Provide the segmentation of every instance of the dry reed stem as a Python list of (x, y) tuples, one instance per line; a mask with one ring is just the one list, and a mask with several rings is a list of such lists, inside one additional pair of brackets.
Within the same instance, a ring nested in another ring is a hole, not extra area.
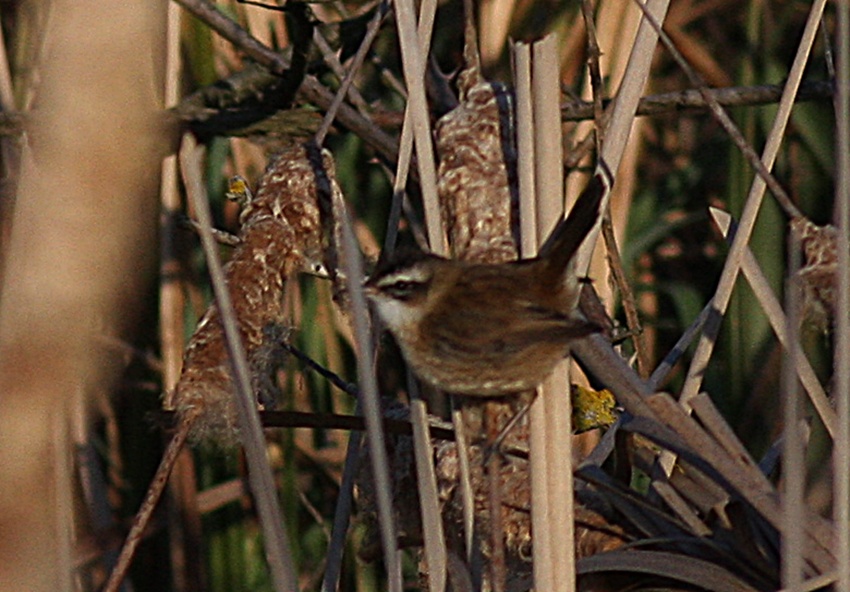
[[(793, 346), (784, 350), (781, 373), (783, 431), (782, 470), (783, 478), (781, 486), (782, 507), (781, 580), (784, 589), (799, 590), (804, 580), (804, 561), (803, 550), (805, 534), (804, 530), (805, 508), (804, 492), (806, 479), (804, 460), (805, 439), (801, 433), (802, 408), (797, 372), (799, 349)], [(801, 286), (794, 278), (800, 267), (800, 237), (794, 232), (788, 234), (788, 258), (785, 294), (785, 307), (789, 312), (786, 323), (787, 338), (794, 345), (799, 339)]]
[[(616, 102), (604, 134), (605, 140), (600, 157), (607, 165), (618, 180), (617, 186), (628, 186), (630, 183), (623, 183), (619, 173), (620, 165), (627, 147), (628, 140), (639, 100), (648, 79), (652, 58), (658, 37), (644, 18), (640, 18), (638, 29), (617, 95)], [(595, 243), (596, 231), (586, 242), (583, 250), (579, 256), (577, 268), (579, 274), (585, 274), (590, 264), (591, 246)], [(663, 23), (669, 1), (665, 0), (652, 0), (646, 4), (647, 10)], [(600, 45), (604, 48), (609, 46), (600, 38)], [(600, 34), (604, 29), (600, 28)]]
[(846, 1), (837, 3), (837, 55), (836, 84), (837, 94), (835, 102), (837, 143), (835, 204), (834, 223), (838, 230), (837, 245), (838, 274), (836, 279), (837, 295), (837, 310), (841, 312), (835, 318), (834, 373), (834, 394), (836, 401), (838, 418), (833, 450), (833, 467), (835, 475), (833, 479), (833, 516), (836, 532), (836, 556), (837, 576), (836, 591), (850, 592), (850, 315), (846, 314), (850, 307), (850, 204), (850, 90), (850, 7)]
[[(532, 447), (532, 497), (535, 493), (534, 485), (541, 485), (547, 489), (544, 505), (532, 504), (532, 520), (535, 512), (540, 514), (534, 524), (543, 525), (550, 532), (546, 540), (550, 546), (541, 550), (548, 554), (553, 568), (551, 581), (535, 581), (535, 585), (547, 590), (569, 592), (575, 589), (575, 539), (574, 516), (572, 466), (573, 451), (572, 440), (569, 360), (564, 360), (551, 376), (541, 385), (538, 399), (534, 404), (541, 411), (532, 415), (530, 428), (533, 432), (543, 427), (544, 449)], [(556, 36), (552, 35), (532, 45), (532, 92), (534, 115), (534, 164), (536, 180), (536, 203), (537, 239), (542, 241), (563, 216), (562, 133), (557, 107), (560, 97), (559, 68)], [(565, 303), (566, 307), (577, 307), (580, 291), (578, 283), (571, 268), (569, 281), (574, 282), (574, 302)], [(543, 452), (544, 463), (534, 463), (534, 454)], [(534, 469), (543, 471), (542, 483), (534, 479)]]
[[(178, 185), (177, 156), (172, 154), (163, 160), (160, 190), (163, 211), (161, 229), (160, 296), (160, 325), (161, 337), (160, 346), (163, 363), (162, 383), (166, 396), (166, 406), (170, 407), (170, 399), (180, 374), (183, 346), (183, 313), (184, 299), (179, 279), (180, 265), (174, 242), (176, 220), (181, 208), (181, 202)], [(166, 73), (163, 105), (167, 108), (179, 102), (180, 70), (179, 41), (180, 25), (180, 12), (176, 6), (169, 2), (166, 45)]]
[[(398, 156), (393, 184), (393, 196), (390, 213), (388, 217), (384, 249), (387, 256), (392, 255), (395, 250), (402, 207), (405, 196), (405, 188), (408, 180), (413, 151), (413, 116), (410, 104), (406, 101), (398, 150)], [(436, 15), (436, 4), (434, 0), (421, 3), (417, 32), (421, 55), (428, 55), (433, 26)], [(398, 86), (398, 90), (403, 91), (399, 82), (394, 81)]]
[(348, 283), (347, 287), (351, 303), (351, 317), (358, 354), (357, 361), (359, 384), (361, 396), (360, 400), (366, 422), (369, 446), (369, 455), (374, 482), (384, 560), (388, 574), (388, 587), (391, 592), (400, 592), (402, 588), (402, 576), (400, 554), (391, 497), (391, 483), (385, 438), (381, 421), (382, 417), (377, 387), (370, 334), (368, 310), (362, 284), (364, 276), (361, 257), (348, 214), (344, 209), (336, 213), (343, 218), (338, 221), (340, 228), (341, 267)]
[(427, 57), (421, 50), (416, 26), (415, 11), (411, 0), (395, 0), (394, 5), (405, 80), (408, 92), (408, 104), (411, 111), (414, 141), (416, 148), (418, 170), (430, 250), (439, 255), (445, 255), (447, 251), (445, 233), (440, 216), (436, 172), (428, 108), (424, 85), (425, 66)]

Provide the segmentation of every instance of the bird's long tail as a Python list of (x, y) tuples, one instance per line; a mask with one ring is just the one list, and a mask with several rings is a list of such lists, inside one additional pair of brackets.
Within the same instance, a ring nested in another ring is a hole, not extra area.
[(604, 161), (599, 161), (595, 171), (587, 186), (580, 195), (566, 218), (559, 222), (550, 234), (538, 253), (539, 258), (547, 260), (553, 278), (562, 275), (584, 241), (601, 219), (606, 198), (613, 184), (613, 176)]

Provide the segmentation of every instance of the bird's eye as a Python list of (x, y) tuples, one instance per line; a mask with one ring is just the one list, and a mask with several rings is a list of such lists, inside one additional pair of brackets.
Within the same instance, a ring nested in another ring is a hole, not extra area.
[(387, 287), (387, 292), (393, 297), (400, 300), (408, 300), (425, 290), (426, 286), (423, 282), (404, 280), (400, 280), (393, 283)]

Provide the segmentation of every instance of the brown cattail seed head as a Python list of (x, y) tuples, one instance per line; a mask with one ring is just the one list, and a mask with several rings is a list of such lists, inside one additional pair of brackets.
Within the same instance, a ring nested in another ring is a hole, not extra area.
[(512, 97), (501, 85), (482, 81), (475, 68), (469, 68), (461, 74), (461, 104), (441, 118), (436, 127), (436, 148), (440, 159), (438, 171), (438, 191), (443, 215), (454, 257), (477, 262), (499, 262), (516, 259), (517, 251), (512, 232), (512, 223), (516, 200), (512, 198), (517, 194), (515, 134), (513, 126)]
[(829, 330), (830, 320), (834, 318), (837, 295), (835, 288), (835, 281), (838, 262), (837, 231), (832, 225), (818, 226), (801, 216), (791, 220), (791, 230), (797, 235), (803, 254), (804, 262), (797, 275), (802, 287), (802, 313), (804, 318), (823, 330)]
[[(321, 227), (319, 201), (322, 197), (316, 183), (317, 173), (305, 147), (295, 146), (284, 151), (271, 161), (260, 181), (256, 194), (251, 196), (240, 216), (241, 227), (239, 232), (241, 240), (224, 268), (237, 322), (247, 355), (254, 391), (261, 405), (271, 405), (277, 397), (276, 372), (283, 362), (284, 353), (281, 343), (289, 337), (284, 314), (284, 286), (286, 281), (301, 270), (312, 269), (321, 261)], [(175, 408), (180, 417), (195, 416), (191, 437), (192, 442), (211, 441), (223, 446), (234, 445), (238, 440), (236, 410), (229, 360), (218, 308), (214, 303), (205, 313), (190, 341), (184, 357), (183, 371), (175, 392)], [(338, 192), (331, 155), (325, 151), (321, 156), (321, 165), (333, 191)]]

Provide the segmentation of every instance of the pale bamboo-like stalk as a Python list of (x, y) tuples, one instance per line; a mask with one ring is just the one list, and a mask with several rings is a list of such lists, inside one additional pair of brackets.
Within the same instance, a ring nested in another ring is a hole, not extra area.
[[(156, 167), (155, 104), (151, 92), (160, 68), (150, 63), (150, 50), (160, 43), (159, 3), (106, 6), (98, 1), (51, 2), (50, 30), (39, 32), (52, 38), (49, 59), (39, 65), (38, 116), (27, 129), (40, 139), (32, 144), (32, 156), (24, 136), (24, 168), (18, 189), (8, 242), (4, 244), (4, 281), (0, 298), (0, 466), (0, 512), (4, 522), (0, 561), (0, 577), (5, 591), (71, 590), (74, 584), (69, 536), (72, 507), (68, 425), (71, 400), (97, 391), (109, 392), (119, 369), (112, 366), (97, 337), (104, 332), (122, 334), (131, 329), (145, 287), (144, 275), (155, 263), (149, 246), (155, 231), (155, 178), (148, 173)], [(115, 19), (127, 26), (118, 31)]]
[[(172, 409), (173, 391), (179, 378), (182, 363), (184, 322), (183, 315), (183, 296), (180, 284), (174, 275), (177, 270), (177, 254), (174, 249), (173, 227), (169, 224), (181, 210), (181, 201), (178, 182), (177, 155), (170, 155), (163, 159), (160, 189), (164, 223), (161, 233), (160, 331), (160, 343), (163, 366), (162, 384), (165, 395), (165, 408)], [(178, 103), (180, 96), (180, 43), (179, 38), (181, 17), (179, 8), (174, 4), (168, 4), (164, 101), (166, 109)]]
[[(548, 590), (573, 590), (575, 585), (574, 561), (572, 457), (568, 361), (540, 386), (540, 395), (530, 409), (530, 461), (532, 485), (532, 528), (534, 535), (534, 578), (536, 587)], [(560, 120), (552, 117), (553, 107), (559, 101), (557, 37), (551, 36), (533, 45), (518, 44), (514, 49), (515, 78), (517, 86), (517, 116), (520, 193), (521, 254), (525, 257), (533, 256), (540, 243), (563, 214), (562, 143)]]
[[(548, 551), (553, 567), (553, 586), (544, 586), (547, 590), (569, 592), (575, 591), (574, 512), (573, 503), (571, 406), (569, 372), (569, 360), (564, 360), (551, 376), (541, 385), (537, 406), (542, 407), (545, 430), (545, 479), (548, 492), (546, 505), (541, 510), (532, 505), (532, 512), (542, 511), (546, 517), (550, 547)], [(557, 107), (560, 101), (559, 65), (556, 36), (552, 35), (532, 45), (532, 95), (534, 103), (534, 115), (536, 198), (538, 239), (547, 236), (563, 215), (563, 158), (561, 125)], [(577, 283), (573, 301), (564, 305), (577, 307), (579, 293), (577, 279), (567, 278)]]
[(516, 116), (519, 198), (520, 252), (521, 258), (530, 258), (536, 255), (539, 244), (543, 237), (538, 237), (537, 224), (537, 214), (535, 205), (536, 185), (534, 162), (534, 120), (532, 94), (531, 45), (520, 41), (512, 46), (513, 71), (516, 99)]
[[(536, 198), (537, 189), (535, 141), (534, 132), (534, 110), (532, 70), (532, 45), (519, 43), (514, 46), (513, 60), (517, 102), (517, 142), (521, 240), (520, 251), (523, 257), (533, 257), (544, 237), (538, 233)], [(541, 589), (552, 589), (555, 584), (551, 532), (548, 523), (549, 491), (546, 478), (547, 464), (547, 438), (545, 414), (547, 410), (539, 396), (529, 411), (529, 436), (531, 488), (531, 518), (534, 541), (533, 548), (533, 571), (535, 586)]]

